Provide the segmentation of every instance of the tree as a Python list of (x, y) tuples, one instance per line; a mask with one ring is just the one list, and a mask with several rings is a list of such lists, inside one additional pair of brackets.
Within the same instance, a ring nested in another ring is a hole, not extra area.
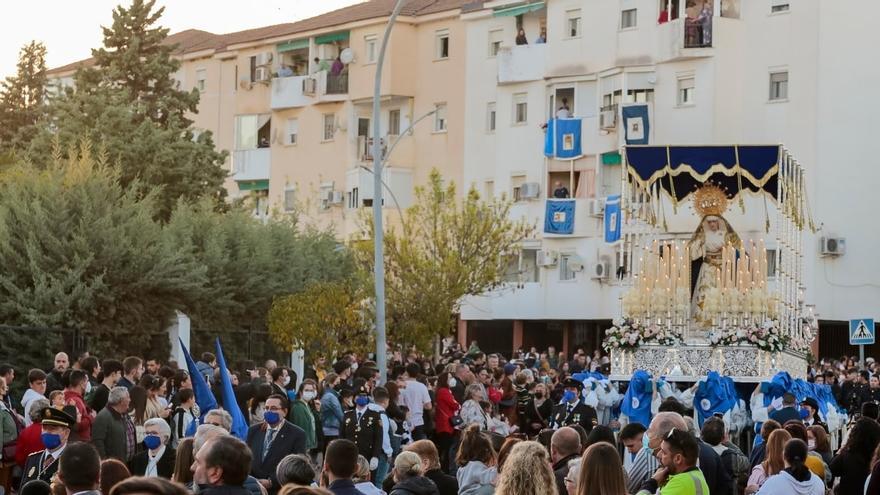
[[(7, 78), (0, 85), (0, 150), (8, 151), (19, 132), (26, 130), (33, 131), (32, 127), (43, 118), (47, 93), (46, 64), (46, 46), (36, 41), (32, 41), (20, 49), (16, 75)], [(24, 136), (19, 139), (29, 140), (28, 136)]]
[(309, 359), (334, 356), (344, 351), (369, 352), (373, 347), (373, 340), (368, 325), (367, 295), (354, 280), (349, 279), (333, 282), (319, 282), (311, 284), (302, 292), (278, 298), (272, 305), (268, 319), (270, 334), (274, 342), (288, 352), (298, 349), (304, 349)]
[[(532, 234), (533, 228), (524, 221), (510, 219), (511, 202), (505, 199), (481, 200), (477, 192), (472, 188), (459, 203), (456, 199), (455, 183), (444, 185), (439, 173), (434, 169), (426, 186), (416, 188), (414, 205), (405, 211), (400, 229), (390, 228), (385, 234), (386, 295), (390, 338), (398, 343), (415, 345), (426, 350), (435, 337), (446, 335), (451, 331), (462, 300), (465, 296), (482, 294), (500, 286), (513, 256), (520, 250), (520, 242)], [(372, 241), (358, 243), (357, 256), (363, 268), (373, 270)]]
[(83, 139), (102, 144), (107, 151), (109, 163), (118, 164), (122, 186), (137, 183), (144, 188), (140, 194), (152, 193), (156, 187), (157, 217), (166, 221), (179, 200), (191, 202), (210, 196), (220, 205), (226, 191), (222, 186), (228, 172), (223, 168), (227, 153), (216, 151), (210, 131), (202, 133), (196, 138), (186, 113), (196, 111), (199, 96), (196, 90), (189, 92), (179, 90), (173, 76), (181, 64), (171, 56), (174, 45), (163, 44), (169, 30), (154, 26), (163, 12), (161, 8), (153, 12), (154, 1), (135, 0), (129, 8), (117, 7), (113, 14), (113, 26), (104, 29), (104, 47), (93, 50), (96, 65), (76, 72), (74, 88), (68, 88), (48, 106), (49, 115), (32, 139), (17, 144), (27, 162), (36, 165), (49, 162), (57, 141), (63, 151)]

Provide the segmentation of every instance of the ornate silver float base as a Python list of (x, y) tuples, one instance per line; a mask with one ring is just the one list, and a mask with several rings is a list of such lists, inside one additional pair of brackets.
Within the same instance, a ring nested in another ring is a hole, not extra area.
[[(705, 376), (710, 371), (717, 371), (723, 375), (732, 377), (737, 382), (758, 382), (766, 380), (781, 371), (786, 371), (794, 378), (805, 378), (807, 367), (806, 357), (802, 354), (791, 351), (772, 353), (747, 345), (713, 347), (699, 344), (683, 344), (676, 346), (643, 345), (633, 351), (614, 350), (611, 354), (611, 380), (628, 380), (637, 369), (646, 370), (655, 377), (665, 375), (670, 376), (674, 375), (677, 381), (695, 381)], [(681, 375), (672, 372), (677, 366), (681, 371)]]

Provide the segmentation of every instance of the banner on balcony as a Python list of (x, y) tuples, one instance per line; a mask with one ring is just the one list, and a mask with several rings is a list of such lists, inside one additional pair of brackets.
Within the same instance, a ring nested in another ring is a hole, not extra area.
[(564, 235), (573, 233), (574, 227), (575, 200), (553, 200), (547, 199), (546, 206), (544, 232), (551, 234), (560, 234)]
[(645, 145), (650, 144), (650, 116), (649, 105), (646, 103), (633, 103), (631, 104), (624, 104), (621, 109), (624, 127), (624, 142), (628, 145)]
[(604, 212), (605, 243), (613, 243), (619, 241), (621, 236), (621, 214), (620, 195), (609, 195), (606, 200)]
[(563, 160), (573, 160), (581, 157), (583, 153), (581, 147), (581, 134), (582, 120), (577, 118), (569, 119), (558, 119), (554, 118), (549, 120), (546, 127), (545, 144), (545, 155), (551, 158)]

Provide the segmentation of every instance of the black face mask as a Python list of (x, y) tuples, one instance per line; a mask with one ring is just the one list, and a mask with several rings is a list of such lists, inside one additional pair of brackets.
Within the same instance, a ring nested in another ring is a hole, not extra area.
[(542, 399), (544, 397), (544, 393), (542, 392), (536, 392), (535, 394), (535, 398), (540, 399)]

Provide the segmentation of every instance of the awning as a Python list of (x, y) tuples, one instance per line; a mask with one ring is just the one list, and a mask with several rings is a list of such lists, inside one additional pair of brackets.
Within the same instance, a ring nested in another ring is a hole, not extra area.
[(545, 1), (540, 1), (538, 2), (534, 2), (519, 6), (499, 8), (493, 11), (493, 16), (497, 17), (510, 16), (516, 16), (535, 11), (540, 10), (545, 8)]
[(269, 180), (257, 180), (255, 181), (239, 181), (238, 186), (240, 191), (269, 190)]
[(606, 152), (601, 155), (601, 163), (604, 165), (619, 165), (622, 163), (622, 159), (621, 155), (619, 151), (614, 151), (610, 152)]
[(299, 40), (293, 40), (278, 44), (276, 48), (279, 53), (298, 49), (309, 48), (309, 39), (301, 39)]
[(329, 44), (338, 41), (344, 41), (349, 39), (350, 35), (349, 31), (340, 32), (332, 33), (324, 35), (316, 36), (315, 41), (316, 44)]

